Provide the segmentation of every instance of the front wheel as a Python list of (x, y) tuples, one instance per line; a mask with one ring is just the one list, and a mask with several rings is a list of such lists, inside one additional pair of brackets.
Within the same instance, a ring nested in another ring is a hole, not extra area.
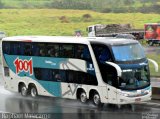
[(30, 92), (31, 96), (35, 98), (36, 96), (37, 98), (38, 93), (36, 87), (31, 87)]
[(96, 91), (93, 95), (92, 100), (94, 105), (97, 106), (101, 106), (102, 102), (101, 104), (101, 100), (99, 95)]

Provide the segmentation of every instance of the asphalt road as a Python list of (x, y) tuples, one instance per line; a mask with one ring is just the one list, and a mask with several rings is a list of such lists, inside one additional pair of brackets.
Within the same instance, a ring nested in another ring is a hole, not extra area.
[[(76, 118), (83, 119), (81, 118), (87, 117), (87, 119), (99, 119), (107, 117), (107, 119), (146, 119), (143, 117), (148, 116), (154, 116), (154, 119), (160, 119), (160, 103), (159, 101), (155, 102), (154, 101), (140, 104), (129, 105), (125, 105), (120, 108), (119, 109), (116, 105), (112, 105), (106, 104), (102, 107), (97, 108), (89, 102), (87, 104), (83, 104), (76, 100), (63, 99), (59, 98), (45, 97), (39, 96), (38, 98), (24, 97), (17, 93), (13, 93), (6, 90), (1, 86), (0, 87), (0, 97), (1, 95), (0, 102), (0, 108), (1, 116), (5, 114), (22, 114), (29, 113), (29, 114), (33, 113), (37, 114), (38, 113), (42, 113), (49, 116), (47, 117), (50, 118), (55, 118), (62, 119), (67, 117)], [(150, 118), (145, 118), (148, 119), (152, 119)]]

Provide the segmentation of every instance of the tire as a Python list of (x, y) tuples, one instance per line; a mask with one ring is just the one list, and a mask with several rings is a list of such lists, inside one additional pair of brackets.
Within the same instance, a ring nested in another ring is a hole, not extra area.
[(81, 92), (79, 97), (81, 102), (84, 103), (88, 102), (87, 101), (87, 96), (85, 92), (83, 91)]
[(94, 105), (99, 107), (100, 106), (102, 105), (100, 97), (98, 93), (96, 92), (95, 92), (92, 97), (92, 101)]
[(34, 87), (31, 87), (30, 91), (30, 95), (34, 98), (38, 96), (38, 93), (36, 87), (32, 86)]
[(25, 97), (26, 96), (27, 96), (28, 91), (25, 85), (24, 84), (20, 86), (20, 91), (21, 95)]
[(153, 46), (154, 45), (153, 41), (150, 41), (148, 42), (149, 46)]

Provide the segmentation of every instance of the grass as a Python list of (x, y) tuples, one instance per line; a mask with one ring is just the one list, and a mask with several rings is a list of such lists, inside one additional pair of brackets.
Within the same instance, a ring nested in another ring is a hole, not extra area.
[[(158, 63), (159, 67), (160, 67), (160, 53), (154, 53), (150, 54), (147, 54), (147, 57), (154, 60)], [(158, 76), (159, 78), (160, 74), (160, 70), (157, 72), (155, 72), (154, 67), (155, 66), (151, 63), (149, 63), (151, 76), (157, 77)], [(159, 68), (159, 69), (160, 69), (160, 68)]]
[[(7, 36), (28, 35), (41, 35), (60, 36), (58, 35), (67, 36), (72, 36), (74, 35), (74, 31), (78, 29), (82, 31), (83, 36), (87, 36), (87, 34), (86, 30), (87, 26), (95, 24), (101, 24), (122, 23), (130, 23), (134, 28), (138, 28), (143, 29), (145, 23), (158, 22), (160, 22), (160, 15), (158, 14), (152, 14), (132, 13), (121, 13), (117, 14), (111, 13), (100, 13), (92, 11), (86, 10), (67, 10), (47, 9), (1, 9), (0, 12), (1, 19), (0, 20), (0, 30), (6, 32)], [(149, 54), (148, 57), (152, 59), (155, 59), (158, 63), (160, 66), (160, 58), (159, 54)], [(90, 14), (92, 18), (88, 21), (86, 21), (83, 17), (84, 14)], [(154, 73), (152, 64), (151, 66), (150, 64), (151, 70), (151, 75), (160, 76), (160, 72), (156, 73)], [(69, 23), (64, 23), (59, 19), (61, 16), (65, 16), (68, 22)]]
[[(18, 35), (73, 35), (75, 30), (80, 29), (85, 37), (86, 35), (87, 37), (86, 27), (90, 25), (96, 24), (100, 24), (121, 23), (129, 23), (135, 28), (139, 28), (143, 29), (144, 23), (153, 22), (159, 22), (160, 16), (157, 14), (151, 14), (131, 13), (123, 14), (121, 13), (117, 14), (111, 13), (99, 13), (91, 11), (85, 10), (67, 10), (47, 9), (15, 9), (9, 10), (11, 9), (2, 9), (0, 12), (1, 17), (0, 22), (0, 30), (5, 31), (9, 36)], [(93, 17), (88, 21), (86, 23), (86, 20), (82, 17), (85, 14), (89, 14)], [(63, 23), (58, 19), (62, 16), (64, 16), (68, 19), (68, 23)]]

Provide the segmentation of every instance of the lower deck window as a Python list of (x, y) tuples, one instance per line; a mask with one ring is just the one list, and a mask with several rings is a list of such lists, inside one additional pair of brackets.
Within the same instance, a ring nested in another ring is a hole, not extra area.
[(36, 79), (41, 80), (47, 81), (60, 82), (74, 83), (79, 84), (95, 85), (98, 85), (98, 83), (96, 78), (97, 77), (88, 73), (78, 71), (68, 70), (51, 69), (43, 68), (34, 68), (34, 72)]

